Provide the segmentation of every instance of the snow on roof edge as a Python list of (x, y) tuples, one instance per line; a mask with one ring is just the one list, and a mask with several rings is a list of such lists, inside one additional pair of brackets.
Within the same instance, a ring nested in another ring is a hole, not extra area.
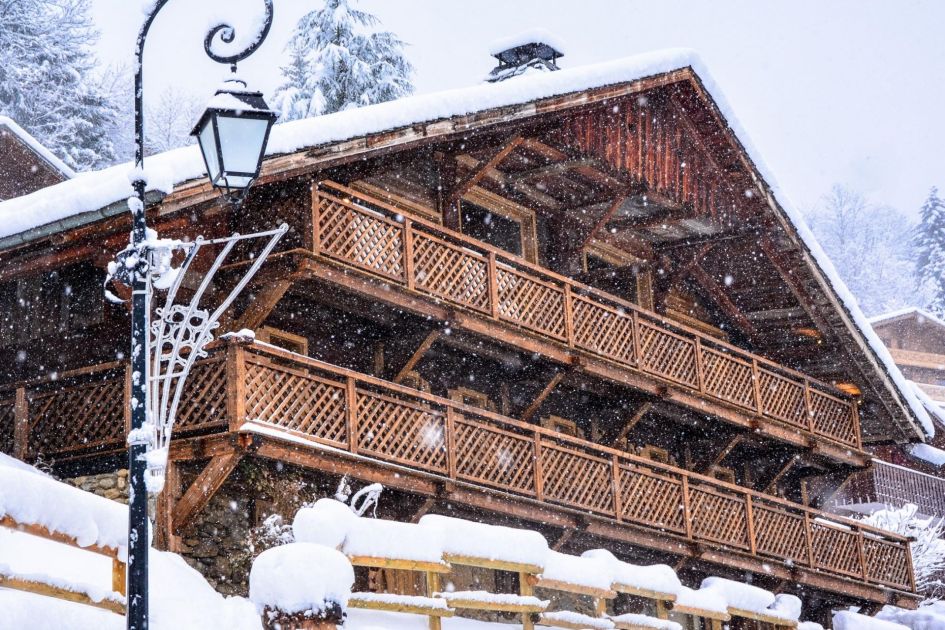
[(76, 176), (76, 172), (63, 162), (33, 136), (24, 129), (10, 117), (0, 115), (0, 126), (5, 126), (32, 150), (56, 170), (69, 180)]
[(906, 307), (904, 308), (891, 311), (869, 318), (870, 324), (877, 324), (908, 315), (914, 314), (926, 319), (940, 326), (945, 327), (945, 321), (925, 309), (918, 307)]
[[(749, 158), (777, 204), (784, 212), (858, 329), (888, 374), (927, 435), (935, 435), (932, 422), (863, 312), (794, 204), (778, 183), (699, 55), (690, 49), (668, 49), (583, 67), (519, 77), (512, 80), (414, 96), (323, 116), (276, 125), (272, 130), (266, 155), (273, 156), (391, 130), (505, 106), (518, 105), (549, 97), (633, 81), (690, 67)], [(133, 193), (126, 175), (132, 166), (125, 164), (86, 174), (22, 197), (0, 202), (0, 238), (4, 237), (119, 201)], [(146, 164), (148, 188), (170, 192), (176, 184), (203, 176), (205, 169), (197, 147), (191, 146), (152, 156)], [(81, 201), (98, 203), (97, 207), (84, 207)], [(179, 156), (181, 163), (177, 164), (171, 156)]]

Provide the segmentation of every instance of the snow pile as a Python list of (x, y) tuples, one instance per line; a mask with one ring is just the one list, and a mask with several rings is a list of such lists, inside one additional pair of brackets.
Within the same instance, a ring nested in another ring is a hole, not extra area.
[(908, 446), (909, 452), (912, 456), (932, 464), (938, 467), (945, 466), (945, 451), (930, 445), (921, 443), (917, 444), (912, 444)]
[(582, 557), (599, 559), (608, 563), (612, 578), (612, 584), (622, 586), (644, 590), (648, 590), (675, 596), (683, 586), (673, 569), (667, 565), (662, 564), (647, 566), (634, 565), (617, 559), (610, 551), (603, 549), (595, 549), (583, 552)]
[(542, 580), (563, 582), (590, 588), (610, 591), (613, 582), (612, 564), (606, 559), (600, 557), (582, 556), (574, 556), (550, 550), (545, 561), (541, 576)]
[(449, 608), (445, 599), (436, 597), (417, 596), (386, 593), (364, 592), (358, 592), (351, 595), (349, 602), (356, 600), (360, 602), (382, 603), (447, 611)]
[(578, 627), (589, 630), (612, 630), (616, 627), (614, 621), (609, 618), (600, 618), (569, 611), (557, 611), (555, 612), (546, 612), (541, 615), (540, 623), (548, 623), (552, 625), (561, 625), (568, 624), (572, 627)]
[(563, 56), (565, 53), (565, 47), (561, 39), (556, 35), (544, 28), (531, 28), (518, 34), (494, 40), (489, 45), (489, 54), (494, 56), (507, 50), (528, 44), (539, 43), (543, 43), (555, 49)]
[(806, 621), (804, 622), (800, 622), (797, 627), (797, 630), (825, 630), (821, 624), (814, 622)]
[(945, 630), (945, 602), (940, 601), (922, 606), (915, 610), (907, 610), (892, 606), (886, 606), (875, 616), (879, 619), (900, 624), (914, 630)]
[(908, 627), (897, 623), (863, 615), (849, 611), (839, 611), (834, 614), (833, 619), (833, 630), (909, 630)]
[(483, 604), (496, 605), (525, 606), (544, 609), (551, 603), (547, 600), (542, 600), (534, 596), (524, 596), (511, 593), (491, 593), (487, 591), (446, 591), (434, 593), (434, 597), (443, 599), (450, 606), (465, 602), (475, 602)]
[(51, 531), (73, 537), (81, 547), (95, 546), (115, 548), (123, 560), (127, 554), (127, 510), (125, 506), (56, 481), (34, 469), (23, 464), (11, 465), (12, 458), (5, 458), (0, 461), (0, 517), (8, 516), (21, 525), (39, 525)]
[(354, 571), (348, 559), (335, 549), (313, 543), (295, 542), (266, 550), (254, 560), (249, 578), (249, 596), (260, 614), (267, 608), (290, 614), (314, 612), (323, 612), (333, 604), (344, 608), (347, 604), (354, 578)]
[(797, 596), (789, 594), (777, 594), (774, 602), (765, 613), (769, 615), (795, 621), (799, 619), (802, 611), (802, 602)]
[(703, 589), (696, 590), (683, 586), (677, 595), (675, 605), (682, 607), (727, 614), (728, 610), (728, 605), (726, 599), (719, 591)]
[(720, 599), (724, 600), (729, 608), (759, 613), (766, 613), (769, 607), (775, 603), (775, 595), (769, 591), (755, 586), (717, 577), (708, 577), (702, 581), (700, 591), (713, 592), (718, 594)]
[(660, 619), (641, 614), (631, 613), (609, 617), (615, 624), (624, 624), (644, 628), (651, 628), (655, 630), (682, 630), (682, 626), (678, 623), (674, 621)]
[(334, 548), (340, 548), (344, 542), (351, 524), (358, 518), (347, 505), (333, 499), (320, 499), (312, 506), (299, 509), (294, 518), (292, 526), (294, 538), (297, 542), (315, 543)]
[(442, 540), (444, 554), (451, 555), (543, 566), (549, 550), (546, 540), (540, 533), (530, 530), (512, 528), (492, 525), (439, 515), (424, 515), (419, 522), (420, 527), (436, 539)]

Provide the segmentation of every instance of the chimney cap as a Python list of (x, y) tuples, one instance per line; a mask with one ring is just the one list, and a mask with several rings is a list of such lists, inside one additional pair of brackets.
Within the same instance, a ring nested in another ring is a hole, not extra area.
[(516, 65), (530, 59), (539, 59), (551, 62), (564, 56), (563, 48), (558, 37), (543, 28), (535, 28), (513, 36), (494, 41), (490, 46), (490, 54), (498, 59), (502, 64), (511, 65)]

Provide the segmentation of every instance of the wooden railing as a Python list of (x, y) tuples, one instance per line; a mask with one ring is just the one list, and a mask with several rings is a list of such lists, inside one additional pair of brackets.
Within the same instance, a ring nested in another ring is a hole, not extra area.
[(861, 448), (857, 407), (849, 397), (827, 384), (645, 310), (629, 302), (547, 270), (501, 250), (418, 217), (406, 216), (401, 210), (332, 182), (321, 182), (313, 194), (313, 246), (315, 253), (357, 268), (414, 291), (424, 293), (492, 319), (521, 327), (544, 337), (691, 390), (754, 414), (779, 421), (848, 447)]
[(922, 515), (940, 518), (945, 518), (945, 479), (878, 460), (873, 460), (872, 468), (855, 473), (840, 492), (834, 502), (836, 506), (870, 503), (877, 503), (900, 507), (908, 503), (915, 504)]
[[(688, 540), (737, 549), (745, 553), (897, 588), (914, 591), (908, 540), (777, 498), (411, 389), (262, 344), (218, 346), (192, 370), (174, 436), (239, 429), (246, 422), (262, 423), (339, 449), (440, 476), (608, 517), (617, 521), (661, 529)], [(122, 449), (126, 425), (123, 410), (128, 407), (127, 368), (110, 364), (59, 375), (58, 380), (19, 384), (0, 400), (0, 433), (16, 434), (12, 450), (24, 458), (40, 453), (51, 459), (104, 449)]]

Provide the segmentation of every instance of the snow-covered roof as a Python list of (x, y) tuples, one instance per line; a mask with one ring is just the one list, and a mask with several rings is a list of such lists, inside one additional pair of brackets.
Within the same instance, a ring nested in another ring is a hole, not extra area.
[(75, 177), (76, 173), (34, 137), (17, 124), (13, 119), (5, 116), (0, 116), (0, 127), (5, 127), (23, 143), (29, 147), (33, 152), (49, 164), (52, 168), (60, 173), (64, 177), (68, 179)]
[(928, 311), (918, 307), (906, 307), (908, 308), (899, 309), (878, 315), (870, 318), (869, 322), (874, 325), (883, 323), (908, 316), (915, 316), (920, 320), (926, 320), (931, 323), (941, 326), (945, 329), (945, 321)]
[[(641, 79), (689, 68), (694, 72), (752, 162), (776, 203), (785, 213), (847, 312), (927, 435), (935, 433), (931, 420), (827, 255), (819, 244), (798, 210), (778, 184), (705, 65), (696, 53), (687, 49), (669, 49), (556, 72), (531, 74), (510, 80), (416, 96), (278, 125), (273, 128), (266, 151), (266, 156), (274, 156), (465, 115), (618, 84), (632, 83)], [(128, 176), (133, 166), (126, 164), (80, 176), (22, 197), (0, 202), (0, 239), (84, 213), (93, 213), (129, 197), (133, 192)], [(205, 168), (197, 146), (192, 146), (163, 153), (147, 159), (145, 171), (149, 189), (169, 193), (181, 183), (204, 176)], [(443, 125), (442, 133), (457, 131), (452, 126)]]
[(549, 46), (563, 56), (565, 53), (565, 47), (562, 41), (558, 36), (543, 28), (532, 28), (513, 35), (497, 39), (493, 41), (489, 44), (489, 54), (495, 56), (507, 50), (520, 46), (531, 44), (543, 43)]
[(909, 452), (912, 456), (938, 467), (945, 466), (945, 451), (928, 444), (920, 443), (922, 444), (911, 444), (908, 448)]

